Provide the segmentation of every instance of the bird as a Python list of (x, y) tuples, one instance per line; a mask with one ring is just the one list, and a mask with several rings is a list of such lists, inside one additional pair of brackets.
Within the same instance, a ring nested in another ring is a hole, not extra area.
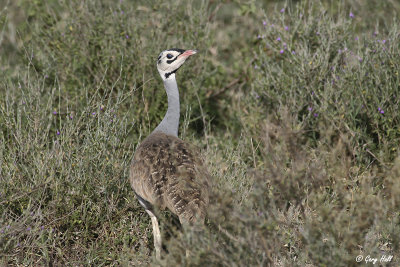
[(140, 144), (135, 151), (130, 168), (129, 178), (131, 186), (139, 202), (150, 217), (152, 222), (154, 243), (157, 259), (161, 258), (162, 243), (158, 220), (155, 211), (167, 209), (177, 216), (182, 225), (204, 224), (210, 196), (210, 175), (198, 150), (178, 137), (178, 132), (180, 112), (180, 105), (179, 92), (176, 79), (176, 73), (188, 58), (197, 53), (197, 50), (186, 50), (173, 48), (160, 52), (157, 61), (157, 69), (163, 81), (168, 101), (168, 106), (165, 116), (155, 129)]

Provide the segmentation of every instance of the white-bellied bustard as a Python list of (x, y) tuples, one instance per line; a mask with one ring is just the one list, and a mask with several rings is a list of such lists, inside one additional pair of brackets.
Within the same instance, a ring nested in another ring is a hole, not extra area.
[(162, 209), (167, 208), (177, 216), (182, 224), (204, 222), (207, 207), (209, 203), (209, 174), (202, 160), (195, 150), (191, 149), (190, 145), (178, 138), (178, 132), (180, 109), (179, 94), (175, 74), (189, 56), (196, 54), (196, 50), (184, 50), (174, 48), (161, 52), (157, 61), (157, 67), (164, 84), (168, 99), (168, 108), (165, 116), (161, 122), (154, 130), (138, 147), (134, 155), (130, 170), (130, 183), (140, 203), (151, 217), (156, 255), (159, 260), (161, 253), (161, 235), (157, 218), (153, 208)]

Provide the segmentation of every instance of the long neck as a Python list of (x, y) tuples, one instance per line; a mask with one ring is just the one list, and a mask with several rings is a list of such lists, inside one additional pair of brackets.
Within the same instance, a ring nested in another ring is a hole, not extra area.
[(157, 126), (153, 132), (159, 131), (171, 135), (178, 136), (179, 119), (180, 115), (180, 110), (179, 93), (176, 80), (175, 78), (175, 74), (172, 74), (168, 79), (164, 80), (164, 84), (168, 99), (168, 108), (166, 113), (161, 123)]

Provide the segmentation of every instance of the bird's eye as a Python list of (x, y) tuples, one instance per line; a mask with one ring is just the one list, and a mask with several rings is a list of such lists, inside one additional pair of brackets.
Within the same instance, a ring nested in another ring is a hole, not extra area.
[(167, 58), (169, 59), (173, 58), (173, 55), (171, 54), (167, 54)]

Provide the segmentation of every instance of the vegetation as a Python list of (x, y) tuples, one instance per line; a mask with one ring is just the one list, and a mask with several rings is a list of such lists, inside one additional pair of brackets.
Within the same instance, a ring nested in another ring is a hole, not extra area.
[[(400, 76), (399, 3), (395, 1), (274, 1), (215, 1), (211, 0), (145, 1), (109, 0), (37, 1), (21, 0), (1, 3), (0, 11), (0, 265), (27, 266), (93, 266), (116, 265), (207, 266), (360, 266), (375, 258), (382, 265), (398, 265), (400, 261)], [(213, 193), (208, 218), (201, 234), (176, 228), (170, 212), (160, 212), (166, 250), (162, 262), (154, 258), (151, 221), (135, 198), (128, 181), (129, 164), (136, 147), (162, 119), (166, 109), (166, 97), (154, 63), (160, 51), (172, 47), (201, 50), (178, 73), (182, 113), (180, 136), (199, 147), (213, 177)]]

